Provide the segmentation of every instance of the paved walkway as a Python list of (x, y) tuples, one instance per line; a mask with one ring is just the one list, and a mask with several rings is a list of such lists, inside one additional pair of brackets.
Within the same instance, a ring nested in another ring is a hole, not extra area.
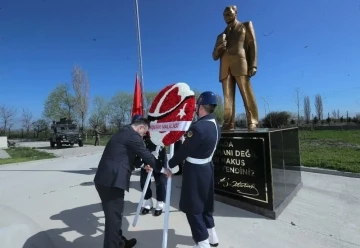
[[(86, 156), (54, 159), (50, 161), (38, 161), (0, 167), (0, 206), (0, 223), (0, 248), (30, 248), (34, 247), (45, 248), (97, 248), (102, 247), (104, 223), (104, 218), (98, 196), (92, 182), (101, 153)], [(351, 248), (360, 247), (360, 179), (310, 173), (302, 173), (304, 186), (297, 196), (277, 220), (270, 220), (258, 215), (217, 202), (216, 206), (215, 219), (220, 240), (219, 248)], [(138, 243), (137, 248), (160, 248), (162, 241), (163, 215), (159, 217), (147, 216), (140, 216), (138, 224), (134, 229), (131, 225), (140, 196), (139, 185), (139, 176), (133, 174), (130, 193), (126, 193), (126, 203), (123, 227), (126, 237), (137, 237)], [(180, 189), (175, 186), (180, 184), (180, 177), (174, 177), (169, 228), (169, 237), (168, 248), (194, 246), (190, 230), (183, 213), (177, 210)]]

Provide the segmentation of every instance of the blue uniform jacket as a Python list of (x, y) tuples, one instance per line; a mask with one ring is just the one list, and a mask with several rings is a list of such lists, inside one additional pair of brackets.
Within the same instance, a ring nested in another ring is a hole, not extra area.
[[(214, 172), (213, 163), (209, 162), (204, 164), (195, 164), (185, 161), (183, 168), (182, 187), (180, 201), (180, 210), (185, 213), (194, 214), (200, 214), (206, 212), (214, 212)], [(188, 131), (184, 142), (169, 161), (169, 167), (173, 168), (187, 158), (190, 157), (198, 159), (202, 159), (210, 157), (213, 152), (215, 147), (221, 136), (221, 130), (217, 123), (218, 134), (214, 123), (206, 120), (215, 119), (214, 114), (210, 114), (201, 118), (196, 122), (191, 125)]]

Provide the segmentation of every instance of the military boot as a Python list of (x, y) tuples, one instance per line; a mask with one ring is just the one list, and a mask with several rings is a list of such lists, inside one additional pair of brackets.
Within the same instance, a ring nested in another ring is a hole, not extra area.
[(156, 208), (154, 212), (154, 216), (160, 216), (162, 213), (164, 206), (164, 202), (160, 201), (158, 201), (157, 204)]
[(143, 216), (144, 215), (148, 214), (153, 207), (153, 202), (151, 198), (147, 200), (146, 199), (142, 212)]
[(209, 240), (210, 246), (215, 247), (217, 247), (219, 244), (219, 242), (215, 228), (216, 227), (212, 227), (214, 228), (208, 229), (209, 236)]
[(121, 246), (118, 247), (123, 248), (131, 248), (135, 246), (137, 242), (137, 240), (133, 238), (134, 239), (130, 239), (128, 240), (124, 237), (122, 237), (122, 239), (124, 242), (125, 243)]
[(196, 243), (198, 244), (193, 247), (194, 248), (210, 248), (209, 240), (207, 239), (203, 241)]

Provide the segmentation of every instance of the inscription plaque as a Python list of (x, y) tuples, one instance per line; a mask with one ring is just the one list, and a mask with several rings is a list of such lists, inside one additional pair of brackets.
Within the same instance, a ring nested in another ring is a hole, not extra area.
[(227, 193), (237, 197), (245, 198), (264, 203), (268, 203), (267, 185), (266, 176), (265, 143), (264, 138), (255, 138), (222, 137), (219, 143), (216, 151), (213, 157), (214, 168), (215, 190), (218, 191)]

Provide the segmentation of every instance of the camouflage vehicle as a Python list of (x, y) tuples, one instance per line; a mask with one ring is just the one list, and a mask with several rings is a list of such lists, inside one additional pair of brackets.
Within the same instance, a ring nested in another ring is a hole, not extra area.
[(74, 144), (78, 144), (81, 148), (83, 145), (83, 141), (82, 137), (81, 132), (76, 124), (74, 124), (72, 120), (68, 120), (67, 118), (61, 118), (59, 122), (52, 121), (54, 122), (51, 126), (51, 131), (52, 129), (50, 140), (50, 146), (60, 148), (64, 145), (69, 145), (73, 146)]

